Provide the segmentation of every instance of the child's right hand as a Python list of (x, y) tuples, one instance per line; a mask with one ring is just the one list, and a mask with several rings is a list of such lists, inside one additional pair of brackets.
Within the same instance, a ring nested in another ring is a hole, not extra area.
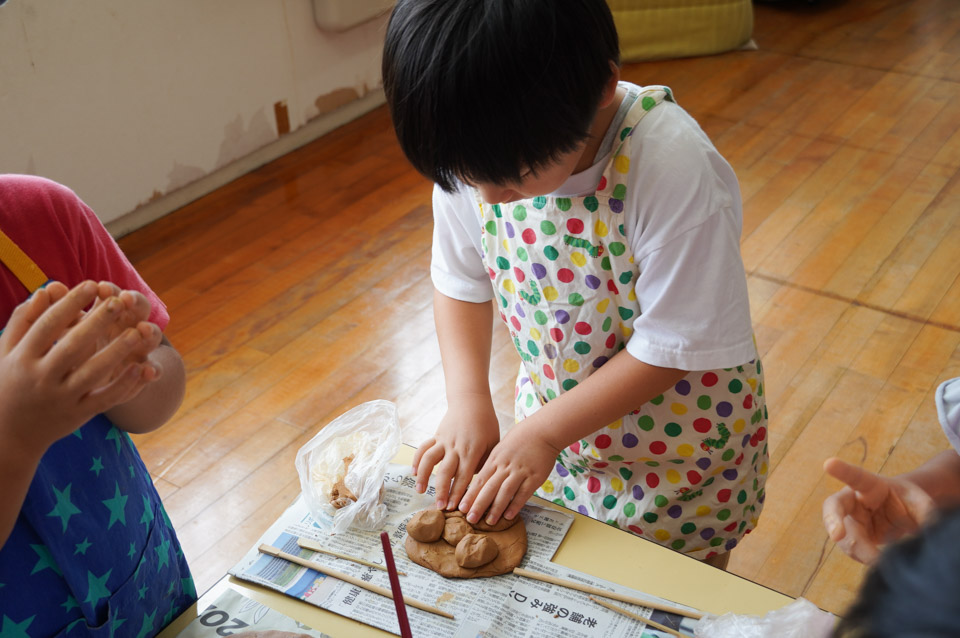
[(825, 500), (822, 511), (823, 522), (830, 537), (843, 552), (862, 563), (871, 564), (879, 555), (882, 546), (907, 534), (915, 532), (935, 510), (935, 504), (930, 495), (915, 483), (900, 477), (884, 477), (867, 471), (836, 458), (830, 458), (824, 464), (824, 470), (830, 475), (844, 482), (846, 486)]
[(153, 324), (138, 320), (140, 311), (131, 311), (126, 299), (110, 295), (84, 315), (83, 309), (100, 297), (101, 286), (88, 280), (69, 291), (63, 284), (55, 282), (35, 292), (33, 296), (15, 309), (0, 339), (0, 434), (7, 444), (15, 444), (26, 453), (42, 454), (50, 444), (75, 430), (92, 417), (134, 396), (155, 375), (148, 365), (138, 362), (159, 343), (160, 331)]
[(499, 422), (489, 396), (473, 395), (467, 396), (461, 395), (452, 401), (434, 436), (421, 444), (415, 454), (413, 462), (413, 473), (417, 477), (416, 490), (421, 493), (425, 491), (432, 471), (436, 468), (436, 505), (438, 509), (456, 509), (476, 471), (480, 468), (490, 452), (500, 440)]

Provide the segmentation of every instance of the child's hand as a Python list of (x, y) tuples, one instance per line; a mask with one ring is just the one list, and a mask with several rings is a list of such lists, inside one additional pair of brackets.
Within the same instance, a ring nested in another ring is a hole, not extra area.
[(421, 493), (425, 491), (431, 472), (436, 468), (436, 505), (438, 509), (456, 509), (475, 472), (499, 440), (499, 424), (492, 403), (488, 397), (469, 395), (452, 401), (434, 436), (420, 445), (413, 458), (413, 473), (417, 477), (416, 490)]
[[(159, 329), (145, 322), (129, 325), (130, 318), (124, 310), (124, 301), (116, 297), (108, 299), (84, 315), (82, 311), (98, 297), (98, 284), (87, 281), (68, 291), (61, 283), (51, 283), (15, 309), (0, 339), (0, 433), (7, 442), (20, 445), (25, 452), (42, 453), (51, 443), (75, 430), (95, 415), (134, 396), (149, 379), (142, 364), (129, 362), (131, 357), (149, 347), (151, 340), (159, 341)], [(117, 333), (117, 337), (101, 348), (98, 343), (104, 334)]]
[(823, 521), (830, 537), (842, 551), (861, 563), (871, 564), (879, 555), (881, 546), (917, 530), (936, 508), (929, 494), (916, 484), (903, 478), (879, 476), (836, 458), (830, 458), (824, 464), (824, 471), (848, 485), (824, 501), (822, 513)]
[(475, 523), (487, 512), (486, 522), (492, 525), (496, 523), (502, 514), (511, 521), (520, 511), (526, 502), (548, 477), (560, 451), (528, 429), (519, 426), (512, 429), (494, 449), (462, 500), (459, 509), (466, 513), (468, 522)]
[(98, 285), (97, 299), (88, 314), (92, 313), (102, 304), (112, 298), (118, 298), (124, 303), (118, 320), (100, 335), (97, 344), (98, 350), (104, 348), (130, 326), (139, 326), (144, 336), (140, 347), (133, 350), (127, 359), (127, 363), (144, 363), (144, 375), (148, 381), (158, 379), (162, 372), (162, 366), (149, 356), (159, 344), (163, 334), (156, 325), (148, 322), (151, 309), (148, 298), (138, 291), (121, 289), (113, 283), (101, 281)]

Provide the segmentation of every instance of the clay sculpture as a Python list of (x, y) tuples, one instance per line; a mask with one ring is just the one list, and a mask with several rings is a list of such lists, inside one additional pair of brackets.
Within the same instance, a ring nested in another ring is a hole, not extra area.
[(407, 533), (404, 549), (411, 560), (447, 578), (473, 578), (494, 576), (507, 573), (520, 564), (527, 550), (527, 534), (522, 518), (518, 516), (512, 522), (502, 518), (493, 526), (486, 524), (483, 520), (471, 525), (460, 511), (447, 512), (434, 509), (427, 509), (415, 514), (406, 525)]

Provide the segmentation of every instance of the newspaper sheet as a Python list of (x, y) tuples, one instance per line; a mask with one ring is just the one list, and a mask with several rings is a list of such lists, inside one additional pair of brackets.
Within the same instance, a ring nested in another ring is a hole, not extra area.
[(271, 630), (303, 634), (317, 638), (330, 638), (328, 635), (315, 630), (264, 605), (248, 598), (233, 590), (226, 590), (179, 634), (177, 638), (215, 638), (232, 635), (242, 632)]
[[(486, 638), (507, 638), (511, 636), (533, 637), (537, 636), (627, 638), (645, 637), (671, 638), (670, 634), (654, 629), (626, 616), (605, 608), (592, 601), (587, 594), (569, 588), (511, 575), (513, 581), (502, 615), (509, 616), (511, 626), (500, 622), (482, 634)], [(549, 562), (531, 559), (525, 567), (530, 570), (551, 575), (566, 580), (607, 590), (624, 595), (691, 611), (698, 611), (693, 608), (653, 596)], [(608, 599), (606, 601), (637, 615), (692, 636), (697, 620)], [(482, 635), (478, 632), (464, 635)]]
[[(416, 512), (434, 505), (432, 489), (422, 495), (414, 491), (415, 481), (408, 466), (390, 465), (386, 472), (384, 498), (390, 512), (382, 528), (391, 535), (398, 570), (407, 573), (400, 581), (405, 595), (454, 614), (453, 620), (407, 606), (413, 635), (472, 638), (479, 636), (514, 638), (541, 636), (604, 638), (662, 636), (631, 619), (597, 605), (581, 592), (508, 574), (493, 578), (473, 579), (446, 579), (410, 561), (402, 548), (406, 521)], [(314, 521), (303, 499), (299, 497), (229, 573), (239, 578), (266, 586), (333, 612), (399, 635), (399, 627), (392, 600), (286, 561), (259, 553), (257, 548), (262, 542), (360, 579), (389, 589), (388, 575), (383, 571), (299, 548), (297, 537), (309, 538), (331, 550), (383, 565), (383, 558), (379, 532), (352, 531), (328, 536)], [(550, 563), (572, 522), (573, 515), (528, 504), (521, 513), (528, 531), (528, 552), (521, 566), (655, 601), (660, 600)], [(681, 619), (656, 612), (655, 619), (675, 628)], [(652, 610), (621, 604), (632, 611), (648, 618)]]

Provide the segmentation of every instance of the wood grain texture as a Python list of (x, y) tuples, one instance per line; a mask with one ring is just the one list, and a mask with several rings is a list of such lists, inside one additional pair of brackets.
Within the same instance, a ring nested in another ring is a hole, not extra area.
[[(765, 362), (770, 423), (771, 469), (766, 507), (758, 527), (733, 554), (729, 570), (840, 613), (855, 594), (864, 570), (830, 545), (820, 522), (820, 503), (839, 486), (821, 472), (821, 463), (833, 454), (883, 473), (903, 473), (948, 446), (936, 419), (932, 393), (940, 381), (960, 374), (960, 177), (960, 6), (953, 0), (849, 0), (843, 2), (755, 4), (755, 51), (626, 65), (623, 78), (642, 84), (666, 84), (712, 138), (740, 176), (744, 205), (743, 249), (758, 344)], [(201, 198), (119, 242), (143, 275), (169, 305), (172, 317), (168, 335), (183, 355), (189, 372), (187, 397), (179, 413), (162, 430), (135, 438), (179, 533), (201, 591), (211, 585), (242, 555), (300, 491), (293, 462), (297, 449), (334, 417), (363, 401), (382, 398), (398, 402), (406, 442), (417, 444), (429, 436), (445, 410), (444, 383), (432, 320), (430, 279), (431, 186), (408, 166), (395, 141), (383, 107)], [(513, 379), (519, 363), (505, 330), (495, 331), (490, 381), (502, 427), (512, 422)]]

